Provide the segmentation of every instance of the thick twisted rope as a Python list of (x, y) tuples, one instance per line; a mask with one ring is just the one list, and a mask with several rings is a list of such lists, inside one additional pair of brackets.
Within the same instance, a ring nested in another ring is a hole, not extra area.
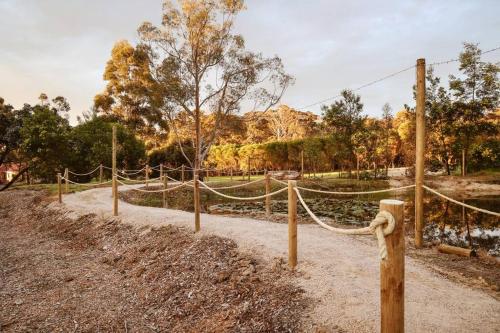
[(67, 181), (72, 184), (84, 186), (90, 186), (88, 187), (94, 186), (98, 186), (104, 184), (106, 184), (112, 182), (112, 180), (109, 180), (105, 182), (99, 183), (81, 183), (75, 182), (69, 179), (64, 178), (66, 177), (61, 177), (61, 180), (63, 180)]
[[(351, 235), (364, 235), (375, 234), (378, 241), (380, 259), (384, 261), (387, 257), (387, 249), (385, 240), (385, 236), (391, 234), (395, 227), (395, 219), (388, 211), (382, 211), (377, 214), (368, 227), (353, 229), (336, 228), (329, 225), (320, 220), (311, 210), (305, 202), (298, 188), (293, 188), (297, 194), (297, 197), (304, 208), (315, 222), (326, 229), (340, 234)], [(381, 228), (384, 224), (388, 224), (385, 228)]]
[(216, 190), (208, 186), (208, 185), (201, 181), (198, 182), (203, 186), (203, 187), (212, 192), (220, 196), (230, 199), (243, 201), (248, 200), (256, 200), (263, 199), (267, 197), (270, 197), (283, 192), (288, 190), (286, 189), (288, 188), (282, 188), (282, 189), (259, 196), (251, 197), (239, 197), (227, 195)]
[(166, 174), (164, 174), (164, 177), (166, 177), (171, 180), (177, 182), (181, 180), (174, 179), (176, 178), (171, 177)]
[(133, 187), (131, 185), (121, 182), (123, 181), (117, 180), (117, 182), (126, 187), (132, 190), (140, 192), (149, 193), (156, 193), (169, 192), (185, 186), (187, 185), (187, 183), (183, 183), (174, 187), (169, 188), (160, 190), (145, 190)]
[[(129, 175), (128, 176), (137, 174), (145, 170), (145, 166), (144, 168), (137, 170), (116, 170), (119, 172), (125, 175)], [(134, 172), (128, 172), (130, 171), (136, 171)]]
[(500, 213), (491, 211), (473, 206), (466, 204), (451, 198), (423, 184), (423, 188), (434, 194), (452, 202), (467, 208), (481, 212), (487, 214), (500, 217)]
[[(349, 192), (341, 191), (332, 191), (320, 190), (303, 187), (297, 186), (298, 189), (310, 192), (326, 194), (341, 195), (350, 195), (369, 194), (382, 193), (394, 191), (403, 190), (415, 187), (414, 183), (411, 185), (403, 186), (403, 187), (384, 189), (380, 190), (364, 191), (353, 191)], [(277, 182), (286, 185), (289, 183), (277, 179), (272, 177), (271, 179)]]
[(217, 189), (215, 190), (224, 189), (229, 189), (243, 187), (252, 184), (264, 181), (266, 179), (260, 179), (256, 180), (242, 184), (232, 185), (234, 186), (217, 187), (212, 187), (212, 189)]
[(98, 166), (98, 167), (91, 171), (86, 173), (80, 173), (72, 172), (72, 171), (68, 169), (68, 172), (71, 174), (79, 176), (84, 176), (89, 175), (93, 173), (98, 170), (99, 170), (100, 166)]
[[(145, 180), (135, 180), (121, 176), (122, 175), (117, 174), (116, 176), (119, 178), (132, 182), (141, 183), (145, 183)], [(159, 177), (155, 177), (157, 178), (152, 178), (148, 179), (148, 183), (150, 181), (158, 180), (161, 178)]]

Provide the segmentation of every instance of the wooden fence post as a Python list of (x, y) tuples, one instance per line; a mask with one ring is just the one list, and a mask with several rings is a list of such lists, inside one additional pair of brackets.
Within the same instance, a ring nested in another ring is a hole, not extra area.
[(102, 183), (103, 181), (103, 166), (104, 165), (100, 164), (99, 169), (99, 182)]
[(297, 195), (295, 191), (296, 184), (296, 180), (289, 180), (288, 183), (288, 263), (290, 268), (293, 269), (296, 267), (297, 263)]
[(201, 210), (200, 201), (200, 196), (195, 194), (200, 192), (199, 185), (199, 181), (198, 172), (196, 169), (194, 172), (194, 193), (195, 191), (194, 200), (195, 220), (195, 232), (199, 232), (200, 230), (200, 214)]
[(303, 180), (304, 178), (304, 150), (301, 150), (301, 174), (300, 179)]
[(145, 185), (147, 189), (149, 186), (148, 187), (149, 183), (148, 185), (149, 177), (149, 165), (147, 164), (145, 168)]
[(159, 170), (160, 174), (160, 182), (162, 182), (163, 178), (163, 172), (164, 174), (163, 169), (163, 165), (164, 164), (160, 163), (160, 172)]
[(424, 177), (424, 164), (425, 142), (425, 66), (425, 59), (417, 59), (416, 108), (416, 153), (415, 176), (415, 244), (416, 248), (420, 248), (423, 246), (424, 210), (424, 205), (423, 201), (424, 191), (423, 185)]
[(230, 173), (230, 179), (232, 182), (233, 178), (233, 169), (231, 166)]
[[(166, 190), (168, 187), (168, 178), (166, 174), (161, 176), (163, 181), (163, 189)], [(163, 193), (162, 191), (163, 203), (163, 207), (166, 208), (167, 208), (167, 191), (164, 191)]]
[(387, 259), (380, 261), (380, 286), (381, 308), (381, 333), (404, 333), (404, 306), (405, 274), (405, 250), (404, 227), (404, 202), (398, 200), (386, 199), (380, 201), (380, 211), (386, 211), (392, 214), (395, 220), (395, 227), (392, 233), (385, 237), (387, 249)]
[(64, 176), (65, 182), (65, 193), (68, 193), (69, 191), (69, 169), (67, 168), (65, 168)]
[(112, 182), (113, 204), (113, 215), (116, 216), (118, 215), (118, 199), (117, 178), (116, 157), (117, 144), (116, 135), (116, 125), (113, 125), (112, 130)]
[(356, 154), (356, 169), (357, 179), (359, 182), (360, 178), (360, 170), (359, 165), (360, 159), (358, 154)]
[(62, 190), (61, 177), (61, 173), (57, 173), (58, 190), (58, 199), (59, 203), (62, 203)]
[[(267, 196), (270, 192), (271, 190), (271, 180), (270, 175), (266, 170), (265, 179), (265, 192)], [(269, 218), (271, 214), (271, 197), (269, 196), (268, 195), (265, 199), (265, 206), (266, 216)]]
[(250, 157), (247, 157), (247, 167), (248, 181), (250, 181), (251, 170), (250, 169)]
[(186, 165), (182, 164), (181, 171), (181, 180), (183, 184), (185, 181), (185, 166)]

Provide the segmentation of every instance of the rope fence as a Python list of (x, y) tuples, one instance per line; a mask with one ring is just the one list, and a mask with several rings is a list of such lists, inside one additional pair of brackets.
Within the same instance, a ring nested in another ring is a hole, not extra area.
[[(160, 176), (155, 178), (148, 178), (145, 182), (158, 181), (162, 182), (162, 176), (167, 178), (172, 181), (177, 182), (184, 180), (179, 180), (165, 174), (170, 171), (174, 171), (187, 170), (194, 171), (193, 168), (184, 165), (174, 168), (161, 165), (151, 167), (147, 166), (140, 169), (129, 169), (117, 170), (116, 177), (129, 182), (140, 183), (144, 183), (145, 180), (132, 179), (124, 176), (132, 176), (147, 170), (145, 169), (160, 171)], [(404, 186), (378, 190), (360, 191), (333, 191), (316, 189), (300, 186), (295, 187), (299, 190), (314, 193), (332, 195), (353, 195), (376, 194), (399, 191), (415, 188), (415, 184)], [(256, 200), (268, 197), (268, 194), (252, 197), (243, 198), (224, 194), (217, 190), (242, 188), (266, 180), (263, 178), (241, 184), (218, 187), (210, 187), (204, 182), (200, 182), (205, 190), (208, 190), (218, 195), (224, 196), (229, 199), (240, 200)], [(91, 187), (112, 182), (112, 180), (106, 181), (102, 181), (102, 172), (101, 170), (100, 182), (96, 184), (80, 183), (69, 179), (69, 175), (82, 176), (87, 176), (92, 174), (101, 169), (113, 170), (112, 168), (104, 165), (100, 165), (90, 171), (85, 173), (79, 173), (66, 169), (64, 176), (61, 176), (61, 180), (71, 184)], [(477, 207), (456, 200), (424, 184), (423, 188), (431, 193), (456, 204), (482, 213), (500, 217), (500, 213)], [(271, 176), (271, 180), (283, 185), (288, 185), (286, 182)], [(212, 171), (225, 172), (216, 169), (204, 168), (199, 170), (200, 172), (205, 171)], [(265, 170), (254, 170), (256, 172), (267, 171)]]
[(105, 184), (113, 182), (111, 181), (113, 180), (104, 181), (106, 182), (94, 183), (81, 183), (75, 182), (62, 176), (61, 179), (62, 180), (66, 181), (72, 184), (82, 186), (89, 186), (87, 187), (97, 186)]
[[(364, 235), (375, 234), (377, 237), (379, 249), (379, 255), (382, 261), (387, 258), (387, 249), (385, 240), (385, 236), (391, 234), (395, 226), (395, 221), (393, 216), (389, 213), (385, 211), (382, 211), (377, 214), (368, 227), (355, 229), (348, 229), (332, 227), (322, 221), (314, 214), (306, 203), (301, 194), (298, 187), (293, 188), (301, 204), (313, 220), (315, 222), (322, 227), (333, 232), (346, 235)], [(387, 226), (382, 231), (382, 225), (387, 224)]]
[(205, 183), (201, 181), (198, 181), (200, 185), (201, 185), (208, 190), (222, 197), (229, 199), (244, 201), (258, 200), (273, 196), (283, 192), (287, 190), (287, 188), (283, 188), (273, 192), (258, 196), (250, 197), (242, 197), (232, 196), (219, 192), (216, 190), (210, 187)]
[(118, 183), (134, 191), (136, 191), (146, 193), (159, 193), (168, 192), (184, 187), (188, 185), (188, 183), (183, 183), (174, 187), (162, 189), (160, 190), (145, 190), (138, 188), (136, 188), (129, 184), (127, 184), (119, 180), (117, 180)]
[[(139, 179), (139, 180), (132, 179), (124, 177), (118, 174), (116, 176), (121, 179), (132, 182), (141, 183), (145, 183), (146, 180), (142, 179), (144, 180)], [(161, 177), (155, 177), (157, 178), (151, 178), (147, 180), (150, 181), (160, 180)]]
[(100, 167), (99, 165), (98, 167), (97, 167), (93, 170), (89, 172), (85, 173), (77, 173), (72, 171), (68, 169), (68, 172), (71, 174), (78, 176), (86, 176), (92, 174), (101, 168)]
[(487, 214), (500, 217), (500, 213), (491, 211), (477, 207), (470, 205), (464, 203), (456, 200), (445, 195), (423, 184), (423, 188), (432, 193), (436, 195), (449, 201), (464, 207), (477, 211)]

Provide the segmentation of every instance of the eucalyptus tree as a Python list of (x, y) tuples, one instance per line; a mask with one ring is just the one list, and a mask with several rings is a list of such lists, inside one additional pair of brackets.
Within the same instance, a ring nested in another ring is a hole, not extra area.
[(454, 119), (455, 113), (451, 101), (451, 97), (448, 91), (440, 85), (440, 78), (434, 75), (434, 71), (432, 67), (427, 70), (426, 77), (427, 82), (426, 93), (426, 107), (428, 134), (427, 137), (427, 144), (431, 153), (436, 156), (443, 165), (448, 175), (451, 175), (450, 162), (453, 155), (452, 147), (455, 141), (454, 133), (455, 129)]
[[(292, 77), (285, 73), (280, 57), (265, 58), (262, 54), (246, 50), (243, 36), (234, 33), (234, 23), (237, 16), (244, 8), (244, 2), (240, 0), (186, 0), (176, 2), (164, 1), (162, 22), (160, 26), (156, 26), (149, 22), (143, 23), (138, 30), (141, 42), (137, 47), (149, 55), (151, 74), (158, 86), (157, 94), (158, 106), (174, 132), (178, 131), (175, 120), (179, 114), (186, 113), (191, 121), (189, 125), (194, 133), (192, 142), (195, 150), (194, 161), (187, 159), (194, 169), (194, 177), (198, 176), (199, 170), (221, 128), (222, 122), (231, 114), (238, 112), (242, 101), (248, 98), (253, 100), (254, 109), (267, 110), (278, 103), (287, 87), (293, 82)], [(201, 128), (201, 121), (204, 114), (211, 114), (214, 120), (213, 126)], [(195, 202), (199, 195), (199, 190), (195, 187)], [(178, 139), (179, 147), (183, 148)]]
[(500, 69), (498, 65), (492, 63), (488, 63), (481, 60), (482, 53), (477, 44), (468, 43), (464, 43), (464, 50), (460, 53), (459, 58), (461, 75), (457, 77), (450, 75), (450, 89), (454, 97), (453, 106), (455, 113), (454, 118), (457, 138), (464, 154), (463, 174), (466, 174), (467, 158), (470, 147), (479, 134), (494, 133), (497, 129), (485, 120), (485, 114), (495, 111), (499, 107), (500, 91), (500, 82), (498, 76)]
[(349, 168), (351, 170), (356, 156), (357, 140), (356, 138), (359, 137), (359, 133), (364, 130), (363, 126), (366, 116), (362, 116), (363, 108), (363, 104), (361, 101), (361, 97), (350, 90), (343, 90), (341, 93), (341, 99), (328, 106), (322, 106), (324, 124), (337, 140), (345, 146)]

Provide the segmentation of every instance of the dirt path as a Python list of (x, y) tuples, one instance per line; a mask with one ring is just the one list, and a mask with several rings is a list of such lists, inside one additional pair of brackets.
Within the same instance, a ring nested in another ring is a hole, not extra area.
[[(305, 289), (307, 295), (315, 299), (317, 304), (309, 314), (313, 321), (332, 331), (342, 330), (350, 332), (371, 332), (378, 331), (379, 319), (379, 262), (375, 240), (368, 236), (360, 238), (338, 235), (313, 225), (298, 225), (299, 253), (298, 284)], [(407, 257), (406, 266), (406, 332), (500, 332), (500, 302), (487, 294), (450, 281), (434, 273), (416, 261)], [(242, 248), (269, 260), (277, 257), (286, 258), (287, 244), (287, 226), (250, 219), (208, 215), (202, 214), (202, 234), (210, 234), (232, 238)], [(121, 221), (137, 226), (169, 224), (193, 228), (193, 213), (166, 209), (136, 206), (120, 201), (119, 208)], [(104, 217), (110, 217), (111, 201), (110, 188), (105, 189), (95, 189), (65, 196), (63, 207), (79, 215), (92, 212)]]

